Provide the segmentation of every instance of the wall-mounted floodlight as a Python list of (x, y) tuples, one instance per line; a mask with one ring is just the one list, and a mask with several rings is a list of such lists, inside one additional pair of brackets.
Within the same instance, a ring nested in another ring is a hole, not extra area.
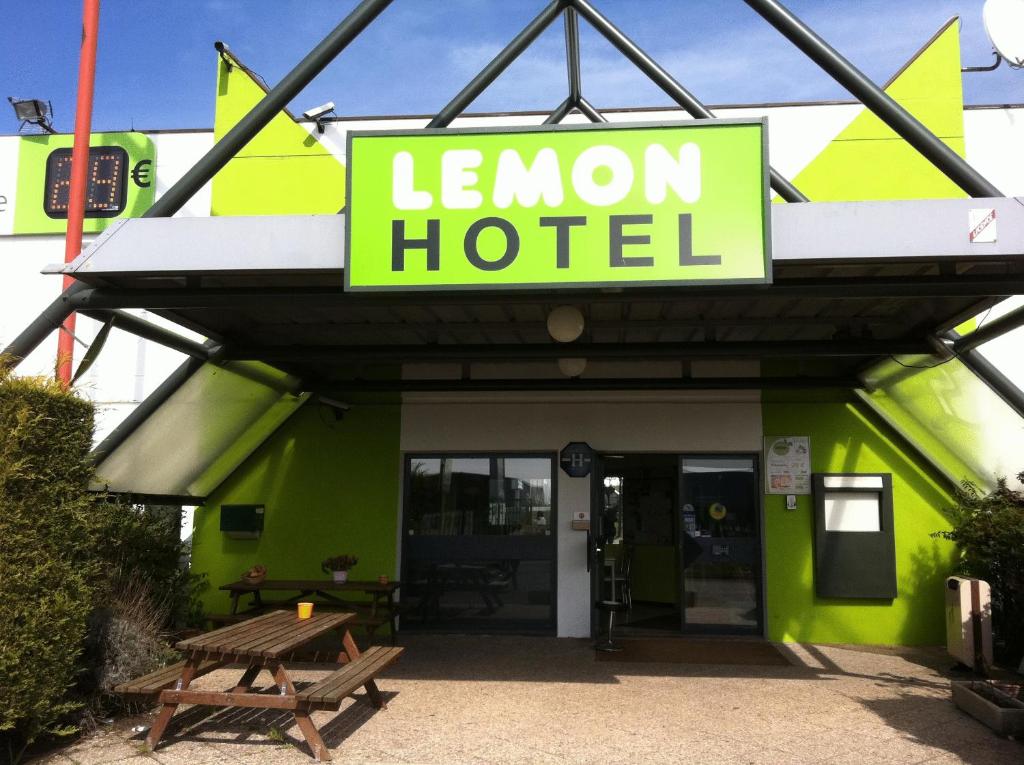
[(1017, 69), (1024, 68), (1024, 0), (986, 0), (982, 13), (984, 26), (996, 54), (1010, 66)]
[(303, 116), (307, 119), (315, 121), (318, 133), (322, 135), (325, 131), (325, 119), (328, 114), (334, 113), (335, 106), (334, 102), (328, 102), (304, 112)]
[(16, 117), (21, 123), (19, 133), (28, 124), (34, 124), (45, 132), (53, 134), (57, 132), (52, 125), (52, 107), (50, 102), (37, 99), (19, 99), (8, 97), (9, 101), (14, 109)]

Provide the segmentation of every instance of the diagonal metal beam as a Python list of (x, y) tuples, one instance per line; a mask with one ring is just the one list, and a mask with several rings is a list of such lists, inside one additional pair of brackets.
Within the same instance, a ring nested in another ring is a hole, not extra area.
[(989, 341), (995, 339), (1024, 325), (1024, 305), (1023, 305), (983, 325), (974, 331), (955, 340), (953, 346), (957, 354), (976, 348)]
[(122, 310), (112, 309), (97, 309), (78, 311), (83, 315), (101, 322), (112, 321), (114, 327), (172, 349), (191, 357), (207, 361), (216, 349), (202, 343), (196, 342), (167, 329), (147, 321)]
[(364, 0), (311, 51), (254, 107), (141, 217), (169, 217), (176, 212), (247, 144), (372, 22), (391, 4), (394, 0)]
[(576, 103), (576, 107), (593, 123), (605, 123), (609, 121), (594, 107), (585, 98), (581, 96)]
[[(715, 115), (703, 104), (586, 0), (570, 0), (580, 15), (670, 97), (692, 116), (697, 119), (712, 119)], [(805, 202), (810, 201), (793, 184), (772, 167), (770, 171), (772, 188), (787, 202)]]
[(563, 11), (568, 0), (553, 0), (482, 70), (428, 123), (427, 128), (445, 128), (457, 117), (524, 51)]
[(757, 13), (855, 97), (955, 183), (972, 197), (1004, 197), (1001, 192), (927, 128), (803, 22), (776, 0), (743, 0)]

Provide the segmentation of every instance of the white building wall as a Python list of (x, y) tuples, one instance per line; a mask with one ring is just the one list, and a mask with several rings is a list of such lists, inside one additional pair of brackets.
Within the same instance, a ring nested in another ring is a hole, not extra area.
[(968, 109), (964, 112), (966, 159), (970, 164), (1007, 196), (1024, 196), (1024, 107), (1004, 108)]
[[(403, 400), (400, 443), (403, 454), (416, 452), (541, 451), (556, 453), (570, 441), (585, 441), (598, 452), (760, 452), (763, 433), (759, 392), (754, 391), (704, 392), (644, 392), (629, 393), (461, 394), (406, 394)], [(590, 582), (586, 567), (586, 532), (572, 531), (569, 524), (575, 510), (590, 510), (590, 478), (570, 478), (560, 471), (557, 480), (557, 634), (561, 637), (588, 637), (590, 633)]]

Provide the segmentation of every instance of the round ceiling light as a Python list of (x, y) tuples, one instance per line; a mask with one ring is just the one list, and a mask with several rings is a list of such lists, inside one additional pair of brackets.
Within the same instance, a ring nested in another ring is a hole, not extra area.
[(580, 337), (584, 329), (585, 321), (582, 312), (574, 306), (559, 306), (552, 310), (547, 318), (547, 328), (551, 337), (559, 343), (568, 343), (574, 341)]
[(558, 358), (558, 364), (559, 370), (566, 376), (572, 378), (579, 377), (585, 371), (587, 364), (587, 358)]

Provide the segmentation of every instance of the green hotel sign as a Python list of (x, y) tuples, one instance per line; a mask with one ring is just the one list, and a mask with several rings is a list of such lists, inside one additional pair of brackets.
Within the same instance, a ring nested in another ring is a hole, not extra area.
[(346, 289), (361, 290), (552, 288), (770, 282), (768, 170), (764, 121), (742, 121), (540, 127), (486, 130), (354, 131), (348, 136), (348, 180)]

